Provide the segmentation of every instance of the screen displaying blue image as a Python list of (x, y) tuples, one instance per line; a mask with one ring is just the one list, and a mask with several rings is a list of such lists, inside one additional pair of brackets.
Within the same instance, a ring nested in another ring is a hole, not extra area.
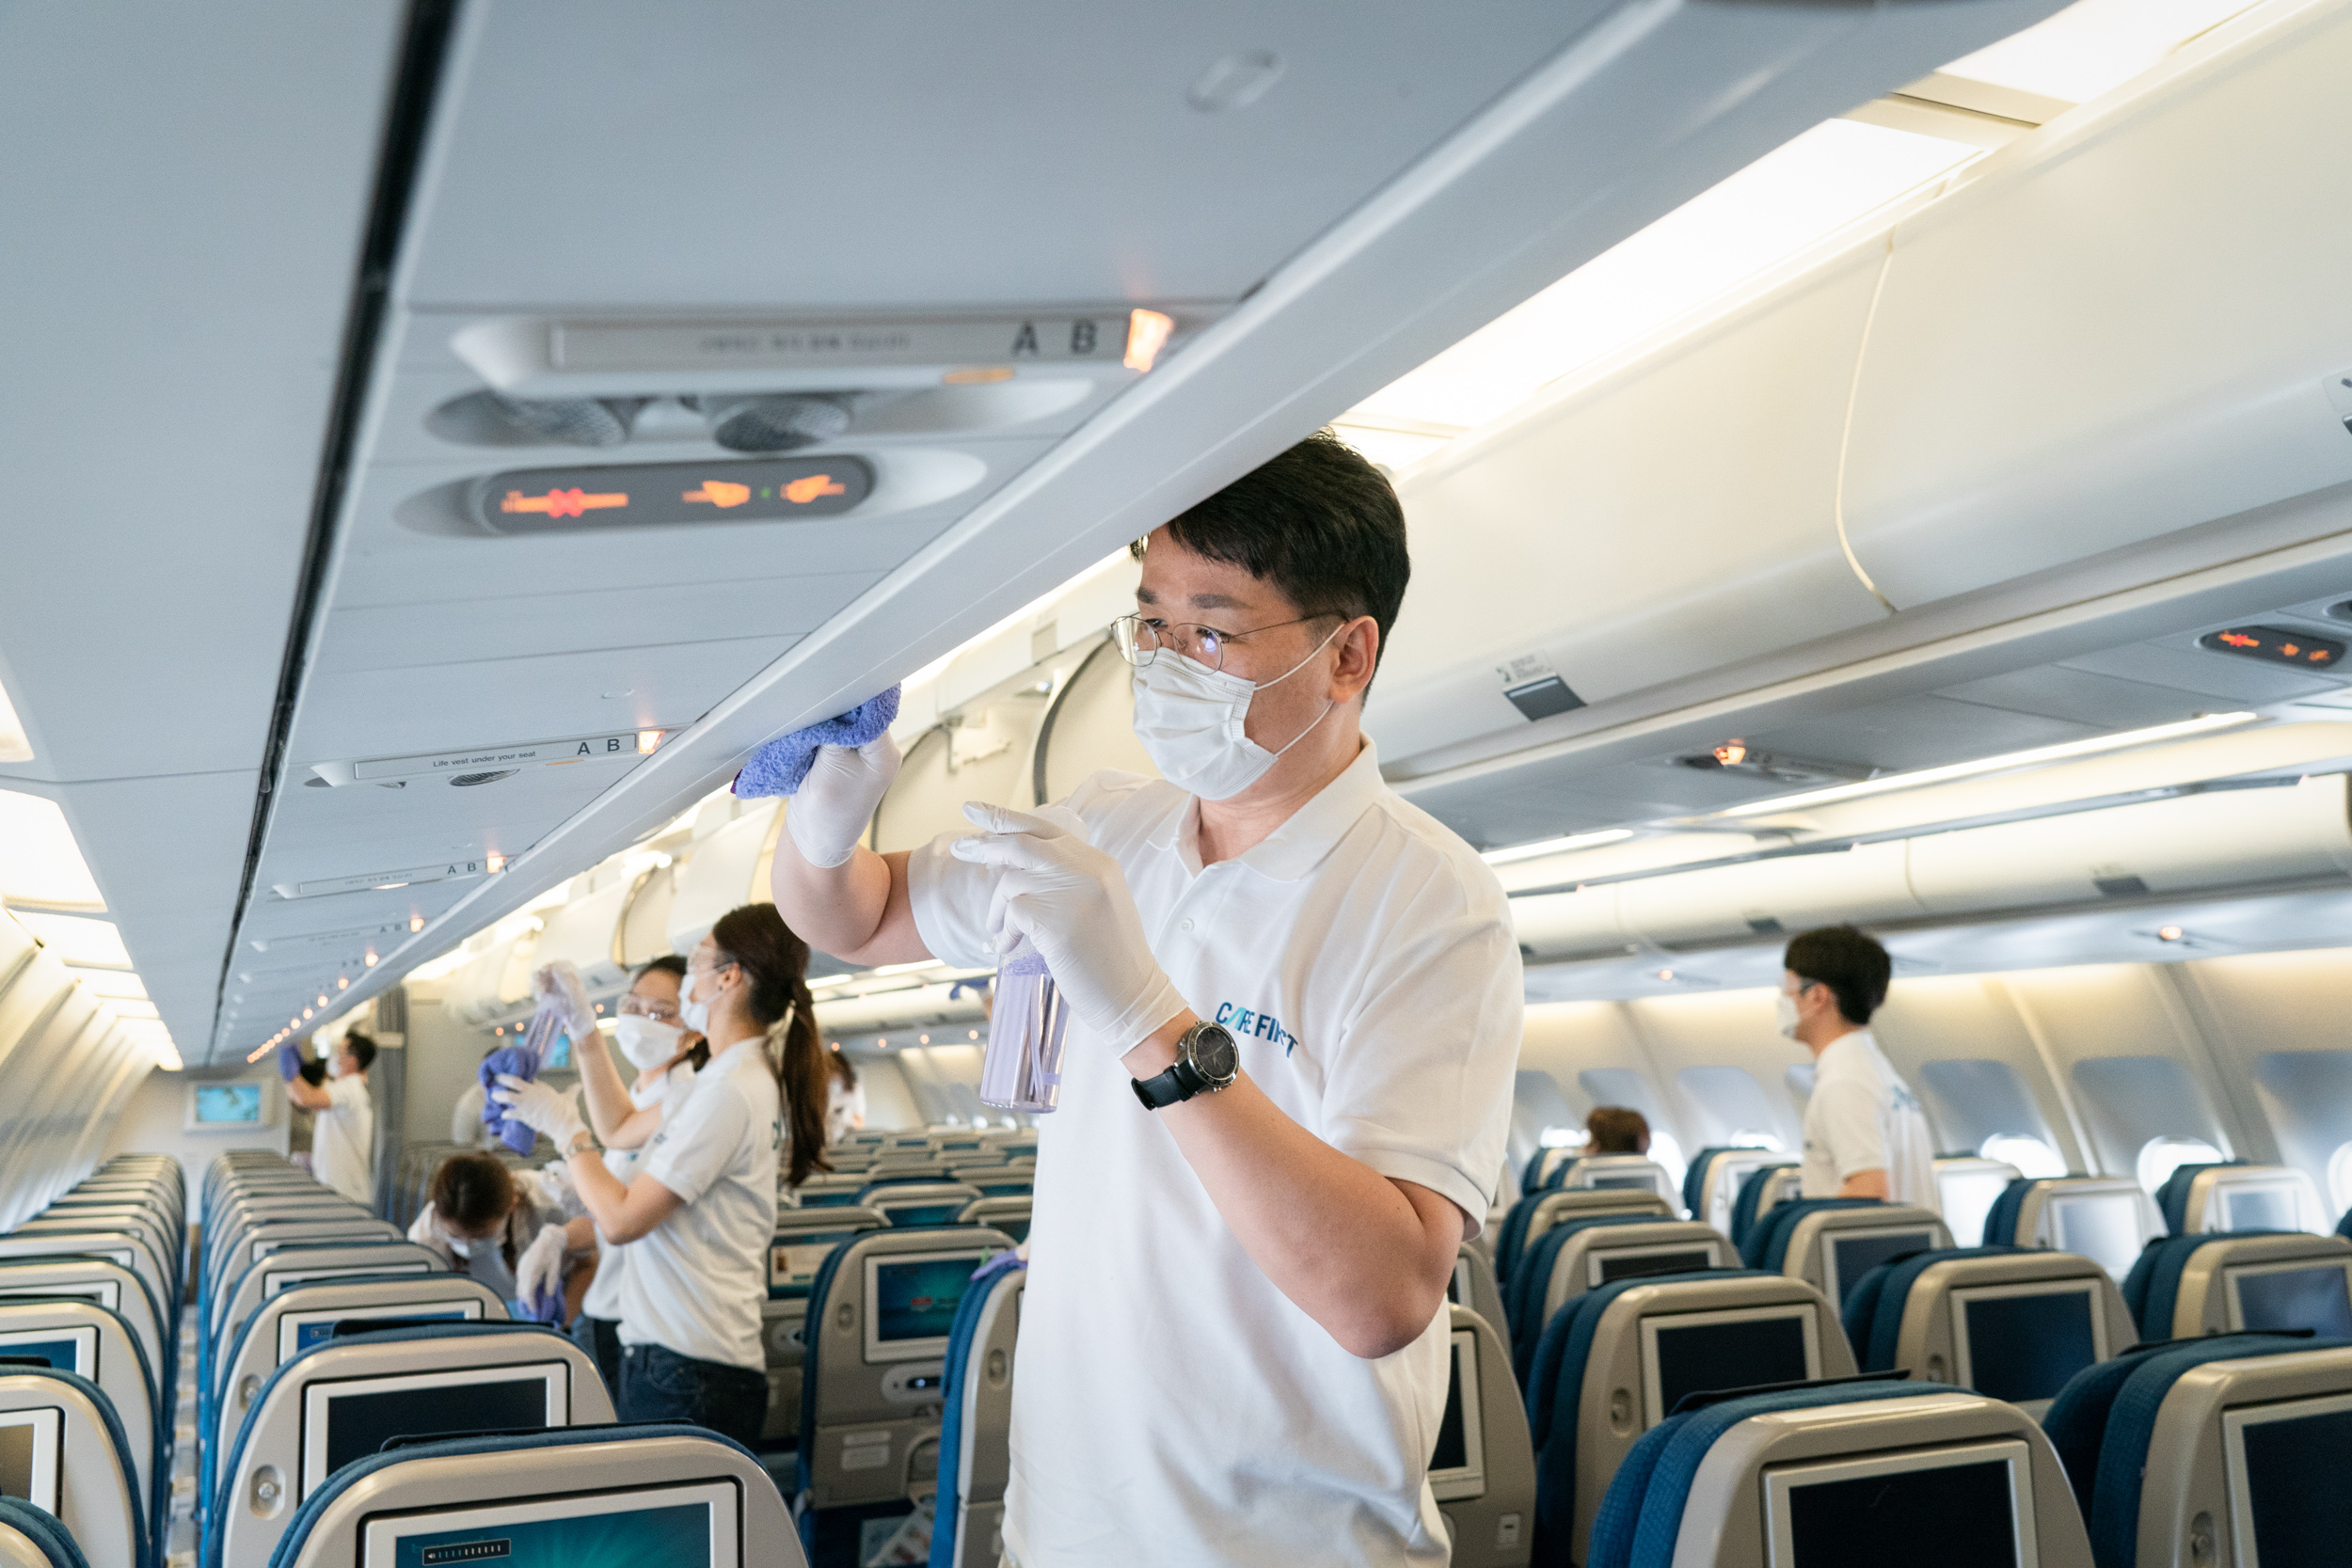
[(946, 1204), (893, 1207), (884, 1210), (885, 1216), (893, 1226), (901, 1227), (951, 1225), (965, 1206), (966, 1200), (959, 1199)]
[(878, 1339), (882, 1343), (945, 1338), (950, 1333), (961, 1297), (980, 1259), (971, 1257), (902, 1263), (881, 1262), (876, 1269), (875, 1315)]
[[(319, 1321), (297, 1324), (295, 1349), (297, 1354), (332, 1339), (338, 1323), (368, 1318), (373, 1315), (363, 1312), (352, 1311)], [(467, 1315), (459, 1311), (438, 1311), (435, 1312), (410, 1312), (396, 1314), (402, 1323), (423, 1321), (464, 1321)]]
[(260, 1125), (262, 1116), (262, 1085), (250, 1083), (194, 1085), (197, 1120), (203, 1125)]
[(559, 1033), (543, 1065), (543, 1069), (564, 1069), (572, 1067), (572, 1043), (568, 1033)]
[(52, 1369), (70, 1372), (77, 1371), (77, 1343), (71, 1338), (51, 1339), (17, 1338), (12, 1337), (0, 1340), (0, 1359), (17, 1362), (37, 1361)]
[(693, 1503), (623, 1513), (600, 1513), (579, 1517), (520, 1521), (499, 1526), (402, 1536), (394, 1557), (394, 1568), (455, 1568), (459, 1564), (494, 1563), (500, 1568), (712, 1568), (713, 1544), (709, 1505)]

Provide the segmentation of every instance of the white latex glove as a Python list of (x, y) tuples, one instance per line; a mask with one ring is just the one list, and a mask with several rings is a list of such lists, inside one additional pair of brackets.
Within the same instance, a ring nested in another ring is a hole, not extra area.
[(1078, 1021), (1123, 1055), (1186, 1006), (1149, 948), (1138, 911), (1116, 860), (1088, 843), (1083, 822), (1064, 807), (1025, 812), (969, 801), (963, 814), (983, 834), (956, 840), (950, 849), (959, 859), (999, 869), (987, 921), (1001, 953), (1009, 953), (1025, 937), (1043, 958)]
[(571, 1096), (558, 1091), (546, 1083), (502, 1073), (498, 1075), (499, 1087), (492, 1091), (492, 1099), (505, 1108), (507, 1117), (548, 1136), (560, 1149), (567, 1149), (572, 1139), (586, 1128)]
[(515, 1271), (518, 1298), (528, 1307), (534, 1307), (551, 1298), (560, 1298), (563, 1292), (565, 1241), (563, 1227), (550, 1225), (544, 1227), (517, 1260)]
[(596, 1025), (596, 1014), (576, 966), (569, 959), (559, 959), (533, 972), (532, 990), (535, 1004), (551, 1004), (560, 1022), (577, 1048), (593, 1035)]
[(820, 746), (801, 788), (786, 804), (786, 827), (803, 858), (815, 868), (834, 868), (849, 860), (901, 765), (901, 754), (887, 732), (861, 748)]

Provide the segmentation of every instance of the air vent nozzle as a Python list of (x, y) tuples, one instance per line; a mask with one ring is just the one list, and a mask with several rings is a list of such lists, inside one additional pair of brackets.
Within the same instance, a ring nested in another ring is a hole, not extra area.
[(469, 787), (487, 784), (513, 776), (518, 769), (502, 769), (470, 772), (454, 775), (449, 781), (453, 787)]
[(849, 429), (851, 410), (840, 401), (814, 395), (781, 394), (775, 395), (704, 398), (699, 404), (710, 425), (713, 441), (732, 451), (759, 453), (785, 451), (836, 438)]

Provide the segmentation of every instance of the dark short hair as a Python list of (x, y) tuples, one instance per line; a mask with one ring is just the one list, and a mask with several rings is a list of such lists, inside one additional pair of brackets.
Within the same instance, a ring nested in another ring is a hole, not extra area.
[(1619, 1106), (1597, 1106), (1587, 1116), (1586, 1128), (1589, 1137), (1588, 1151), (1597, 1154), (1634, 1154), (1642, 1152), (1641, 1142), (1650, 1132), (1646, 1119), (1639, 1110)]
[(1865, 1025), (1885, 1000), (1892, 974), (1892, 960), (1881, 942), (1851, 925), (1840, 925), (1802, 932), (1788, 943), (1783, 965), (1803, 979), (1827, 985), (1836, 1000), (1840, 1013), (1851, 1023)]
[(377, 1055), (378, 1048), (373, 1037), (355, 1029), (347, 1034), (343, 1048), (353, 1054), (357, 1061), (360, 1071), (364, 1072), (370, 1069)]
[(683, 981), (690, 969), (689, 961), (684, 957), (675, 954), (664, 954), (648, 960), (634, 971), (633, 978), (641, 978), (648, 973), (657, 972), (667, 974)]
[(1167, 526), (1171, 540), (1195, 554), (1239, 567), (1279, 590), (1305, 618), (1372, 616), (1379, 631), (1378, 656), (1384, 657), (1411, 572), (1404, 515), (1390, 480), (1371, 463), (1327, 428), (1301, 441), (1175, 517)]

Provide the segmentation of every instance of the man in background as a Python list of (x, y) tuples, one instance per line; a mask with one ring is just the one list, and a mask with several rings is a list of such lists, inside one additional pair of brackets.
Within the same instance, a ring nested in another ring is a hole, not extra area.
[(299, 1075), (286, 1080), (285, 1090), (292, 1102), (314, 1114), (310, 1169), (318, 1180), (366, 1209), (374, 1208), (374, 1111), (366, 1075), (376, 1055), (376, 1043), (367, 1035), (354, 1030), (344, 1037), (330, 1059), (325, 1083), (314, 1085)]
[(1887, 996), (1892, 962), (1883, 945), (1849, 924), (1800, 933), (1786, 947), (1784, 983), (1777, 1004), (1781, 1034), (1807, 1047), (1816, 1064), (1816, 1081), (1805, 1109), (1802, 1189), (1804, 1197), (1866, 1197), (1940, 1211), (1931, 1134), (1915, 1094), (1891, 1065), (1866, 1025)]

